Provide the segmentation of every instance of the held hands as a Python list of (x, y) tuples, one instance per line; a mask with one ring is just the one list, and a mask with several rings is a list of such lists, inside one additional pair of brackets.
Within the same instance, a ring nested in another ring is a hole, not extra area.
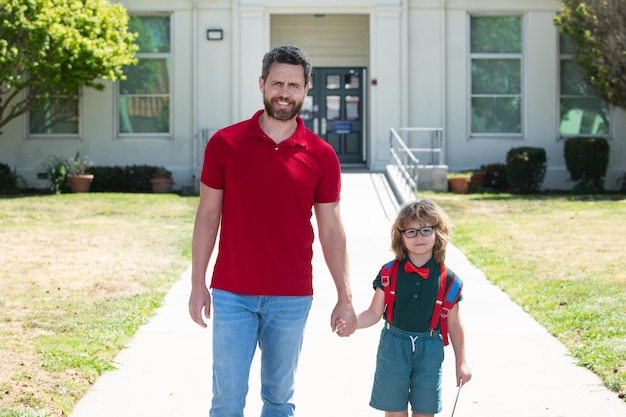
[(340, 337), (344, 335), (344, 332), (346, 328), (346, 325), (345, 320), (344, 320), (340, 318), (335, 321), (335, 333)]
[(343, 304), (344, 305), (338, 303), (331, 316), (331, 330), (341, 337), (349, 337), (356, 329), (357, 322), (355, 313), (351, 303)]

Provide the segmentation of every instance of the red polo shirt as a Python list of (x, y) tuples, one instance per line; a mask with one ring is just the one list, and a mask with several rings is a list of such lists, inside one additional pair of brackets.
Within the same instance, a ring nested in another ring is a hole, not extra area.
[(258, 119), (264, 110), (260, 110), (250, 119), (220, 130), (210, 139), (205, 150), (201, 181), (209, 187), (224, 190), (219, 249), (210, 287), (240, 294), (261, 295), (288, 295), (295, 296), (312, 295), (312, 246), (314, 235), (311, 219), (313, 204), (340, 201), (340, 166), (334, 148), (307, 129), (298, 115), (298, 128), (291, 137), (277, 144), (261, 130)]

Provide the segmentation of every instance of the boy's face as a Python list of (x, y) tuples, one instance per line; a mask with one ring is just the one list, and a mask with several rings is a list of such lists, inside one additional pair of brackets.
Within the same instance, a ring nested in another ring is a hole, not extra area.
[[(406, 227), (404, 233), (402, 233), (404, 245), (408, 253), (416, 256), (423, 257), (432, 256), (434, 246), (436, 238), (436, 232), (430, 223), (411, 222)], [(407, 237), (407, 234), (412, 235), (416, 235), (413, 237)], [(425, 233), (428, 236), (424, 236)]]

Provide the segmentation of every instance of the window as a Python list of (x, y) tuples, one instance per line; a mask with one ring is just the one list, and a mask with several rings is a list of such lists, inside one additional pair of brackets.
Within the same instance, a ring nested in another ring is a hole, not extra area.
[(137, 55), (138, 61), (137, 65), (125, 67), (124, 72), (126, 78), (118, 83), (119, 90), (118, 99), (118, 133), (122, 135), (133, 134), (169, 134), (170, 130), (170, 42), (170, 16), (131, 16), (129, 22), (130, 31), (138, 33), (137, 43), (139, 47)]
[(30, 136), (49, 135), (78, 136), (79, 130), (79, 105), (78, 98), (67, 100), (67, 97), (62, 95), (56, 95), (47, 100), (42, 106), (29, 112), (28, 117), (29, 132)]
[(559, 132), (560, 136), (608, 136), (610, 126), (610, 114), (608, 104), (598, 97), (593, 87), (586, 82), (584, 75), (575, 61), (574, 56), (576, 51), (575, 46), (570, 39), (560, 34), (560, 125)]
[(471, 109), (470, 122), (472, 135), (521, 135), (522, 131), (522, 20), (521, 16), (470, 16), (470, 51), (471, 85), (470, 101)]

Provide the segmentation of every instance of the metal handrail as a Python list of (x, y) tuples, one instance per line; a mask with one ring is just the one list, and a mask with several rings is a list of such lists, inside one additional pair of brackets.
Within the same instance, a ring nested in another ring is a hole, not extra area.
[[(409, 150), (414, 153), (429, 153), (431, 156), (431, 160), (430, 165), (443, 165), (443, 128), (426, 128), (407, 127), (403, 128), (394, 129), (398, 132), (421, 132), (430, 133), (430, 144), (423, 147), (408, 147)], [(406, 142), (411, 143), (408, 139)]]
[[(411, 193), (416, 193), (418, 189), (419, 168), (420, 166), (419, 159), (414, 155), (417, 153), (429, 153), (431, 156), (431, 165), (443, 165), (443, 128), (414, 128), (406, 127), (404, 128), (390, 128), (390, 153), (392, 162), (401, 178), (405, 186), (409, 187)], [(430, 132), (430, 146), (418, 147), (408, 146), (404, 139), (400, 136), (399, 132)]]
[(406, 145), (395, 129), (391, 127), (390, 132), (390, 151), (392, 162), (395, 164), (397, 171), (400, 175), (404, 183), (409, 187), (412, 192), (417, 192), (418, 172), (418, 168), (419, 160), (415, 157), (411, 151)]

